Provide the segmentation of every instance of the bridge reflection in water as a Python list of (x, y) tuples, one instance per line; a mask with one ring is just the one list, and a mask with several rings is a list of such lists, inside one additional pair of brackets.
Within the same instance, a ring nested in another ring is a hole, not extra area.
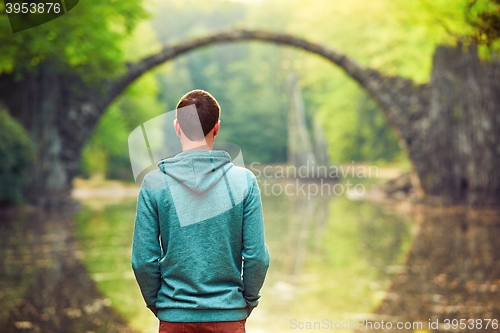
[(498, 331), (500, 318), (500, 243), (500, 212), (495, 210), (479, 210), (459, 208), (442, 208), (416, 207), (412, 212), (418, 230), (413, 240), (406, 263), (401, 267), (401, 271), (394, 279), (386, 298), (375, 312), (378, 314), (389, 315), (395, 320), (406, 321), (423, 321), (423, 329), (429, 329), (429, 319), (432, 323), (439, 322), (439, 330), (458, 328), (459, 331), (476, 331), (487, 332)]
[[(360, 319), (375, 321), (408, 321), (423, 322), (423, 331), (431, 331), (427, 326), (428, 320), (444, 323), (444, 319), (499, 319), (500, 257), (500, 211), (416, 207), (403, 215), (381, 205), (325, 195), (271, 195), (263, 195), (267, 242), (272, 258), (269, 274), (262, 292), (262, 302), (247, 322), (248, 332), (290, 332), (300, 324), (350, 321)], [(155, 331), (157, 323), (144, 306), (131, 272), (129, 260), (136, 200), (132, 199), (106, 204), (104, 199), (84, 201), (84, 207), (74, 217), (74, 210), (52, 213), (33, 211), (2, 212), (0, 227), (0, 325), (2, 332), (30, 331), (35, 332), (110, 332)]]

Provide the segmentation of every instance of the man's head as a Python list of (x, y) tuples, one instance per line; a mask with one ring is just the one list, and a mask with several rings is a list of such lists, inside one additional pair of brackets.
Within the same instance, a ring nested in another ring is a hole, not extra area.
[[(197, 142), (205, 140), (206, 142), (213, 141), (213, 139), (218, 133), (219, 128), (220, 106), (213, 96), (208, 92), (201, 90), (193, 90), (184, 95), (180, 100), (176, 108), (176, 113), (177, 121), (173, 123), (177, 133), (182, 139), (182, 132), (189, 141)], [(190, 105), (195, 106), (195, 110), (193, 107), (185, 108)]]

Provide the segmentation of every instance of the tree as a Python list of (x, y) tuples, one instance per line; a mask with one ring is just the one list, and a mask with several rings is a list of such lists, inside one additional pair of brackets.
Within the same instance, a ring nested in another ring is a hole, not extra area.
[[(60, 198), (68, 197), (71, 180), (77, 173), (79, 160), (83, 144), (88, 138), (104, 108), (98, 107), (93, 100), (101, 94), (105, 80), (119, 75), (124, 66), (124, 58), (122, 50), (122, 42), (130, 33), (138, 20), (146, 16), (140, 1), (125, 0), (115, 3), (92, 1), (84, 1), (62, 17), (37, 27), (15, 34), (11, 33), (6, 15), (0, 18), (0, 84), (0, 100), (4, 101), (12, 116), (20, 122), (28, 132), (35, 147), (36, 157), (29, 192), (27, 193), (32, 201), (58, 202)], [(84, 132), (76, 127), (80, 126), (87, 128)]]
[[(36, 74), (43, 68), (49, 67), (61, 73), (76, 73), (88, 82), (101, 80), (110, 76), (115, 76), (123, 69), (124, 55), (122, 48), (122, 42), (132, 31), (139, 20), (147, 16), (140, 1), (125, 0), (115, 4), (96, 1), (87, 1), (81, 2), (72, 10), (62, 17), (39, 26), (20, 32), (12, 34), (6, 14), (0, 18), (0, 39), (2, 40), (0, 56), (0, 74), (15, 73), (17, 80)], [(0, 4), (0, 11), (4, 10), (4, 4)]]
[[(80, 162), (80, 170), (83, 176), (103, 175), (107, 178), (118, 178), (124, 180), (134, 180), (130, 168), (130, 162), (128, 150), (128, 135), (140, 124), (163, 113), (167, 108), (165, 104), (158, 100), (160, 89), (158, 79), (154, 72), (148, 72), (128, 87), (124, 93), (107, 108), (89, 139), (85, 144)], [(144, 54), (156, 52), (162, 48), (158, 40), (157, 35), (147, 20), (139, 24), (131, 35), (125, 39), (123, 44), (124, 56), (127, 61), (136, 61), (142, 58)]]
[(26, 132), (20, 124), (9, 116), (8, 112), (0, 105), (0, 205), (14, 203), (16, 203), (22, 200), (22, 188), (27, 183), (26, 180), (32, 167), (34, 155), (33, 148)]

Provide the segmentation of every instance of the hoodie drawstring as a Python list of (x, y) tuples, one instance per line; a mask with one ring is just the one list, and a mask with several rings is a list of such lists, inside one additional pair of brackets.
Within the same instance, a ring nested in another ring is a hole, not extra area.
[(209, 151), (209, 155), (212, 169), (212, 172), (216, 171), (215, 170), (214, 162), (213, 160), (213, 156), (211, 151)]

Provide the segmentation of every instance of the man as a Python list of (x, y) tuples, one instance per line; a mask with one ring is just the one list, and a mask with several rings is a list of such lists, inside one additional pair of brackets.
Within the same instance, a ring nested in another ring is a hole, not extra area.
[(162, 160), (157, 164), (160, 170), (152, 171), (144, 178), (138, 199), (132, 250), (132, 266), (146, 304), (160, 320), (160, 332), (245, 332), (246, 319), (257, 305), (261, 289), (269, 264), (269, 256), (264, 240), (264, 228), (260, 192), (254, 175), (247, 169), (234, 166), (228, 153), (224, 151), (213, 150), (214, 140), (220, 129), (220, 108), (216, 100), (206, 91), (194, 90), (183, 96), (177, 106), (174, 128), (181, 141), (182, 151), (174, 157)]

